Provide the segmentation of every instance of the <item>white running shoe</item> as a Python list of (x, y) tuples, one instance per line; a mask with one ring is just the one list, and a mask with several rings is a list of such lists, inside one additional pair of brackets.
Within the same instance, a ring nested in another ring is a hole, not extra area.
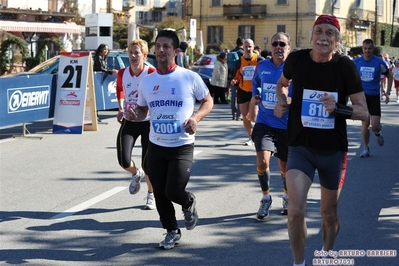
[(152, 210), (156, 209), (156, 207), (154, 195), (153, 193), (147, 193), (147, 197), (145, 198), (146, 200), (146, 204), (144, 208), (146, 210)]
[(282, 207), (281, 214), (283, 215), (287, 215), (288, 213), (288, 198), (283, 196), (282, 199)]
[(191, 230), (195, 228), (197, 224), (198, 220), (198, 215), (196, 209), (196, 198), (193, 193), (190, 193), (192, 205), (187, 209), (183, 208), (182, 209), (184, 216), (184, 220), (185, 226), (187, 230)]
[(132, 175), (132, 180), (130, 184), (129, 189), (130, 194), (137, 194), (140, 190), (140, 183), (141, 179), (145, 177), (145, 174), (143, 170), (142, 169), (138, 169), (135, 175)]
[(177, 229), (177, 232), (173, 231), (168, 231), (165, 238), (159, 245), (159, 247), (164, 249), (167, 250), (174, 248), (175, 245), (178, 244), (181, 238), (181, 233), (180, 229)]
[(265, 221), (269, 216), (269, 209), (271, 208), (272, 202), (272, 198), (270, 195), (270, 199), (268, 201), (263, 199), (262, 198), (261, 203), (258, 211), (256, 217), (257, 215), (257, 219), (261, 221)]
[(253, 146), (254, 144), (251, 138), (246, 142), (245, 141), (244, 145), (249, 146)]

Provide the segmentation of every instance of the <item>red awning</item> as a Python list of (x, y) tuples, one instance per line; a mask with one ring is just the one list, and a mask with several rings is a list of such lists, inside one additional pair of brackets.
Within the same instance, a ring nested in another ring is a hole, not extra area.
[(54, 33), (66, 33), (81, 34), (81, 26), (80, 26), (73, 22), (56, 23), (50, 22), (34, 22), (18, 21), (14, 21), (0, 20), (0, 29), (4, 31), (11, 32), (31, 32)]

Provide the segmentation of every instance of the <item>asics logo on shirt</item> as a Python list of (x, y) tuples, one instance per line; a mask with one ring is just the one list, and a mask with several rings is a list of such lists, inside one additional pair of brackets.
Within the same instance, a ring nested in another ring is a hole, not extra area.
[(308, 97), (311, 99), (315, 98), (315, 96), (318, 100), (319, 99), (323, 97), (323, 95), (324, 94), (315, 92), (313, 93)]
[(174, 115), (172, 114), (160, 114), (157, 116), (157, 120), (162, 119), (174, 119)]
[(129, 95), (129, 97), (133, 96), (138, 97), (138, 90), (136, 90), (132, 91)]
[(275, 84), (269, 84), (265, 83), (264, 88), (266, 90), (275, 90), (276, 86)]
[(262, 71), (261, 74), (264, 75), (269, 75), (272, 73), (269, 71)]

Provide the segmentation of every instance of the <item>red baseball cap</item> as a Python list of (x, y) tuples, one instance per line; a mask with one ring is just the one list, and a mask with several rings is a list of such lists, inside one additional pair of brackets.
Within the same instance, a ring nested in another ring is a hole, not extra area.
[(318, 17), (313, 26), (313, 27), (320, 24), (327, 24), (331, 25), (335, 27), (340, 31), (340, 26), (339, 22), (335, 16), (331, 15), (325, 15), (323, 14)]

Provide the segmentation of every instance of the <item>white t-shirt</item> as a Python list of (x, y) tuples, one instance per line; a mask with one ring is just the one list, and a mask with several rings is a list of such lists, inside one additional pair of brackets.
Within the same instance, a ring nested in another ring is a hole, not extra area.
[[(130, 67), (125, 68), (121, 79), (124, 93), (124, 113), (123, 115), (126, 120), (126, 111), (131, 107), (134, 109), (137, 105), (138, 93), (139, 95), (138, 87), (140, 82), (143, 77), (148, 75), (149, 67), (145, 66), (143, 70), (138, 76), (132, 75), (130, 68)], [(142, 121), (148, 121), (149, 117), (148, 116)]]
[(196, 99), (200, 100), (204, 99), (209, 92), (207, 87), (198, 74), (189, 70), (177, 66), (176, 69), (170, 73), (163, 75), (156, 72), (150, 75), (143, 77), (139, 86), (139, 97), (137, 103), (141, 106), (148, 106), (150, 115), (151, 126), (149, 140), (154, 144), (165, 147), (176, 147), (188, 144), (193, 143), (195, 139), (194, 135), (186, 134), (183, 124), (194, 112)]
[(395, 80), (399, 81), (399, 68), (395, 67), (392, 69), (392, 72)]

